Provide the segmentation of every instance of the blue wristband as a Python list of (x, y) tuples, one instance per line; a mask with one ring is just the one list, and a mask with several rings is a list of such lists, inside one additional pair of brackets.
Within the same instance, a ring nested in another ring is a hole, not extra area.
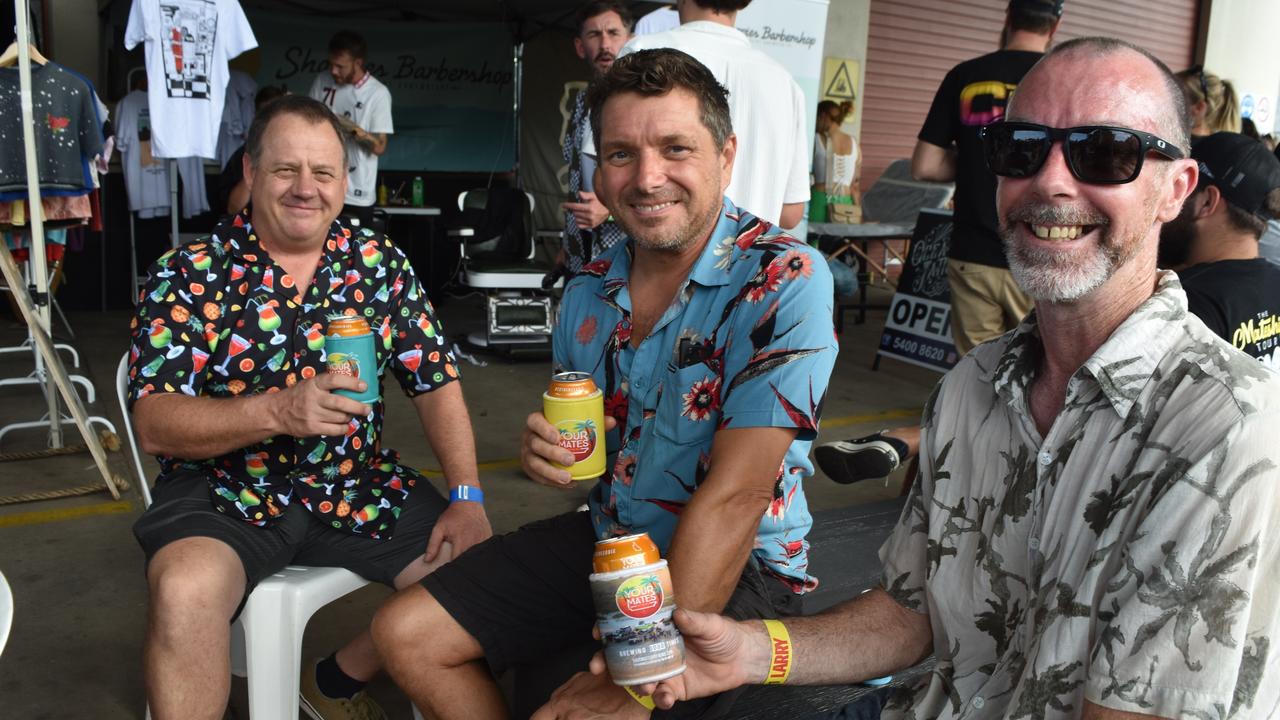
[(484, 497), (484, 493), (479, 487), (467, 485), (460, 485), (450, 489), (449, 498), (451, 503), (460, 501), (473, 502), (483, 504)]

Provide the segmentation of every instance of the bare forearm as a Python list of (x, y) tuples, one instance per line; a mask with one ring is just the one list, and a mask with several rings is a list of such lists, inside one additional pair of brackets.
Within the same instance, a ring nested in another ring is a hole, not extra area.
[[(877, 588), (854, 599), (814, 616), (789, 618), (784, 621), (793, 644), (794, 658), (789, 683), (814, 685), (851, 683), (888, 675), (913, 665), (928, 655), (932, 647), (931, 630), (928, 617), (903, 608), (881, 589)], [(770, 657), (768, 635), (761, 622), (757, 620), (739, 623), (750, 633), (749, 652), (743, 655), (748, 679), (754, 683), (762, 683), (769, 672)]]
[(235, 398), (194, 397), (176, 394), (157, 394), (141, 398), (133, 409), (141, 448), (149, 454), (164, 455), (191, 460), (201, 460), (216, 457), (235, 450), (253, 445), (280, 433), (269, 395), (264, 394)]
[(668, 556), (679, 606), (706, 612), (722, 612), (736, 586), (754, 542), (762, 516), (768, 505), (768, 495), (739, 493), (727, 496), (706, 485), (695, 493), (682, 514), (673, 537)]
[(474, 435), (462, 391), (460, 382), (452, 382), (433, 391), (414, 397), (414, 403), (427, 440), (438, 460), (450, 487), (462, 484), (479, 486)]
[(917, 142), (911, 161), (911, 169), (912, 175), (916, 180), (938, 182), (950, 182), (955, 180), (956, 174), (956, 152), (950, 148), (944, 148), (922, 140)]

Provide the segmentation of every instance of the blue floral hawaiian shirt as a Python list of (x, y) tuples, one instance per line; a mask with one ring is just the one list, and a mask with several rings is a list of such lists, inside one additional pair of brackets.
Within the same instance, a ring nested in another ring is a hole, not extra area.
[(647, 531), (665, 555), (683, 507), (708, 473), (714, 433), (721, 428), (788, 427), (799, 431), (777, 472), (774, 499), (761, 520), (754, 550), (762, 568), (801, 593), (817, 586), (808, 573), (806, 534), (812, 523), (801, 482), (813, 472), (808, 456), (837, 349), (832, 321), (833, 287), (827, 266), (818, 252), (727, 202), (706, 247), (671, 306), (639, 346), (631, 344), (631, 300), (628, 286), (634, 243), (629, 239), (587, 266), (567, 287), (553, 340), (556, 370), (590, 372), (604, 393), (606, 411), (619, 425), (607, 438), (611, 468), (592, 491), (588, 502), (598, 538)]
[[(245, 210), (218, 226), (209, 240), (192, 242), (162, 255), (152, 267), (132, 324), (130, 402), (156, 392), (218, 397), (279, 391), (326, 371), (324, 329), (331, 315), (363, 315), (374, 333), (378, 375), (395, 378), (409, 396), (428, 392), (455, 380), (459, 373), (432, 308), (403, 253), (383, 235), (333, 223), (310, 287), (299, 295), (292, 278), (261, 248)], [(376, 538), (390, 538), (405, 499), (422, 478), (416, 470), (400, 465), (397, 453), (380, 445), (384, 405), (380, 396), (367, 417), (351, 419), (346, 435), (310, 437), (276, 436), (246, 448), (208, 459), (159, 458), (163, 477), (180, 468), (205, 472), (212, 502), (218, 511), (257, 525), (270, 525), (294, 499), (335, 529)]]

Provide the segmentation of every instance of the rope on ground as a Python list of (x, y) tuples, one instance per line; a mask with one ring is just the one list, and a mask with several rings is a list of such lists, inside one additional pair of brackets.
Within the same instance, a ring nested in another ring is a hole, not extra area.
[[(88, 446), (82, 444), (24, 452), (0, 454), (0, 462), (13, 462), (47, 458), (88, 452)], [(100, 430), (99, 435), (100, 441), (105, 449), (110, 452), (118, 452), (122, 446), (119, 438), (116, 434), (106, 430)]]
[[(68, 497), (87, 495), (107, 491), (107, 485), (100, 481), (92, 484), (68, 488), (0, 497), (0, 506), (7, 505)], [(112, 478), (118, 489), (122, 492), (129, 489), (131, 485), (126, 479), (117, 474), (113, 474)]]

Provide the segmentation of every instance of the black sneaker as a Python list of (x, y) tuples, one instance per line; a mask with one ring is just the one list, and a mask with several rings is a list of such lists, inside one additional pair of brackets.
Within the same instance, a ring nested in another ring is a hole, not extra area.
[(863, 438), (825, 443), (816, 447), (814, 453), (818, 466), (833, 480), (839, 483), (848, 484), (865, 479), (885, 478), (898, 467), (908, 452), (906, 442), (877, 433)]

